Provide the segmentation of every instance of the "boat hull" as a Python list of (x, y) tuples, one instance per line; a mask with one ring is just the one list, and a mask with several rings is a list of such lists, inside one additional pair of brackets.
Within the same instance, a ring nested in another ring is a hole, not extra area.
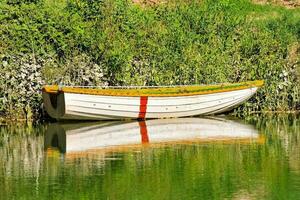
[(257, 91), (258, 87), (253, 87), (244, 89), (209, 94), (205, 94), (185, 96), (172, 96), (168, 97), (148, 96), (112, 96), (69, 93), (65, 92), (54, 94), (43, 92), (44, 105), (49, 115), (54, 118), (59, 119), (82, 120), (109, 120), (132, 119), (143, 118), (141, 119), (169, 118), (186, 117), (191, 116), (216, 114), (228, 111), (241, 104), (247, 100)]

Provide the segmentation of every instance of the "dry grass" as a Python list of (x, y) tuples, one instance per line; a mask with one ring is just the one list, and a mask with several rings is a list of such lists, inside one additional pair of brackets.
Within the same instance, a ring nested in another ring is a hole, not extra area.
[(143, 6), (147, 5), (151, 5), (149, 6), (154, 5), (161, 3), (164, 3), (168, 0), (132, 0), (133, 3), (138, 4)]
[[(283, 6), (290, 9), (296, 8), (300, 7), (300, 0), (253, 0), (253, 3), (258, 4), (270, 4)], [(167, 0), (132, 0), (132, 2), (143, 6), (148, 5), (148, 6), (155, 5), (161, 3), (165, 3), (169, 1)]]
[(300, 61), (300, 42), (299, 42), (292, 44), (289, 48), (289, 50), (288, 59), (290, 63), (295, 63)]
[(283, 6), (289, 9), (299, 8), (300, 6), (300, 0), (254, 0), (252, 1), (256, 4), (270, 4)]

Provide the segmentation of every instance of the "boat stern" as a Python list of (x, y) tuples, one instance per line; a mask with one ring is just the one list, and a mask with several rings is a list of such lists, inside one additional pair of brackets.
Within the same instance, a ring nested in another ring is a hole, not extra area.
[(53, 118), (58, 119), (62, 118), (65, 114), (65, 97), (64, 92), (50, 93), (43, 89), (42, 94), (43, 99), (44, 107), (49, 115), (49, 116)]

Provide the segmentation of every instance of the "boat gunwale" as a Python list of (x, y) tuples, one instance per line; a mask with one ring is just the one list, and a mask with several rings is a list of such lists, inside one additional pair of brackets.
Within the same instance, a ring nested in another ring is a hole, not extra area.
[(264, 85), (264, 80), (255, 80), (257, 81), (252, 81), (236, 83), (227, 83), (211, 85), (189, 85), (167, 86), (130, 86), (126, 87), (122, 86), (118, 87), (112, 86), (106, 86), (98, 88), (91, 88), (94, 86), (68, 86), (48, 85), (44, 86), (42, 90), (47, 93), (53, 94), (62, 93), (87, 94), (86, 95), (112, 96), (127, 97), (138, 97), (142, 96), (153, 97), (169, 97), (190, 96), (210, 94), (226, 92), (234, 91), (253, 88), (257, 87), (258, 88)]

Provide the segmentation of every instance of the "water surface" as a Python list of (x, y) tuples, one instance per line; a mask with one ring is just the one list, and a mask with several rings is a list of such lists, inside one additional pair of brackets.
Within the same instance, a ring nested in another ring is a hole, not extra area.
[(198, 118), (151, 120), (144, 122), (105, 122), (83, 123), (56, 123), (33, 126), (1, 126), (0, 131), (0, 199), (299, 199), (300, 195), (300, 117), (287, 116), (275, 117), (268, 117), (252, 118), (245, 120), (230, 120), (222, 118)]

